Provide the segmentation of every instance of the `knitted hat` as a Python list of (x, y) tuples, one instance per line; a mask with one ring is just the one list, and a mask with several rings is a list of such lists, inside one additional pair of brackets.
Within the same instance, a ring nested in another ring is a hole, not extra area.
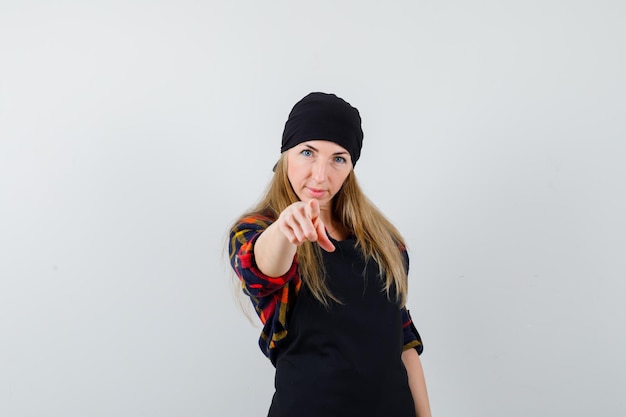
[(361, 126), (361, 119), (358, 110), (342, 99), (333, 94), (329, 94), (318, 92), (313, 92), (304, 97), (293, 107), (285, 124), (282, 140), (281, 153), (303, 142), (311, 140), (326, 140), (334, 142), (346, 149), (350, 155), (354, 166), (360, 156), (363, 138), (363, 132)]

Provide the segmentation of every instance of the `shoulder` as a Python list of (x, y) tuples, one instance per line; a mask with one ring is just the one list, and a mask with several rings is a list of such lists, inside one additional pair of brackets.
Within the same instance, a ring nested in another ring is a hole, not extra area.
[(238, 251), (242, 250), (247, 251), (251, 250), (253, 243), (260, 234), (266, 230), (276, 219), (269, 213), (259, 212), (257, 213), (250, 213), (243, 216), (232, 226), (229, 235), (229, 250), (233, 255), (233, 251)]
[(409, 257), (408, 250), (405, 244), (403, 243), (397, 243), (398, 249), (401, 255), (405, 265), (405, 268), (408, 274), (409, 264)]
[(253, 213), (247, 214), (237, 220), (231, 229), (231, 235), (247, 231), (253, 230), (257, 231), (261, 231), (265, 229), (271, 225), (276, 219), (271, 213), (265, 212), (259, 212), (257, 213)]

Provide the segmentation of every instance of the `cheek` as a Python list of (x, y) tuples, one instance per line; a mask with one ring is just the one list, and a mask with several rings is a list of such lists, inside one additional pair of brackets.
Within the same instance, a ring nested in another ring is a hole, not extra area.
[(337, 175), (336, 180), (334, 183), (335, 192), (337, 192), (343, 185), (347, 179), (349, 172), (346, 173), (342, 172)]
[(287, 175), (290, 182), (293, 182), (293, 178), (295, 173), (295, 169), (294, 169), (296, 164), (292, 155), (288, 154), (286, 161), (285, 161), (287, 165)]
[(295, 157), (288, 159), (287, 174), (290, 182), (298, 181), (303, 179), (307, 177), (307, 176), (310, 171), (310, 166), (306, 162), (301, 160)]
[(303, 173), (302, 169), (300, 169), (297, 165), (293, 165), (287, 168), (287, 175), (289, 182), (294, 190), (296, 192), (302, 184), (305, 179)]
[(293, 166), (289, 166), (287, 170), (287, 176), (289, 180), (293, 187), (294, 182), (297, 182), (297, 172), (298, 172)]

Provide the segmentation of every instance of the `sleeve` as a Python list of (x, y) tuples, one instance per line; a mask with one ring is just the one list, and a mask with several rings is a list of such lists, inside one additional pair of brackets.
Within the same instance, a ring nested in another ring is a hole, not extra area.
[(404, 306), (401, 311), (402, 312), (403, 332), (404, 340), (403, 351), (408, 349), (415, 348), (420, 356), (423, 351), (423, 345), (421, 337), (412, 320), (409, 312)]
[(257, 215), (243, 218), (231, 229), (229, 244), (229, 255), (231, 266), (241, 281), (245, 291), (252, 297), (263, 297), (272, 294), (282, 288), (292, 279), (296, 276), (297, 265), (294, 257), (294, 261), (288, 272), (280, 277), (270, 277), (263, 274), (257, 267), (254, 257), (254, 244), (263, 231), (273, 223), (273, 220), (268, 217)]
[[(423, 345), (421, 337), (417, 329), (414, 324), (409, 312), (404, 306), (401, 311), (402, 315), (403, 331), (404, 342), (403, 345), (403, 351), (408, 349), (415, 348), (420, 356), (423, 351)], [(406, 248), (402, 248), (402, 252), (405, 263), (407, 275), (408, 277), (409, 265), (409, 257)]]

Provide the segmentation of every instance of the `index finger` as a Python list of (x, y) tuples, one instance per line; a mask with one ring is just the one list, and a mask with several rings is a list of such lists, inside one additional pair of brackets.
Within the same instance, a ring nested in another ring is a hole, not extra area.
[(335, 247), (328, 237), (325, 227), (322, 221), (317, 221), (315, 224), (317, 235), (317, 242), (321, 248), (328, 252), (333, 252), (335, 249)]
[(320, 208), (319, 203), (317, 200), (313, 199), (308, 202), (307, 206), (307, 213), (309, 216), (310, 220), (315, 220), (319, 217), (320, 213)]

